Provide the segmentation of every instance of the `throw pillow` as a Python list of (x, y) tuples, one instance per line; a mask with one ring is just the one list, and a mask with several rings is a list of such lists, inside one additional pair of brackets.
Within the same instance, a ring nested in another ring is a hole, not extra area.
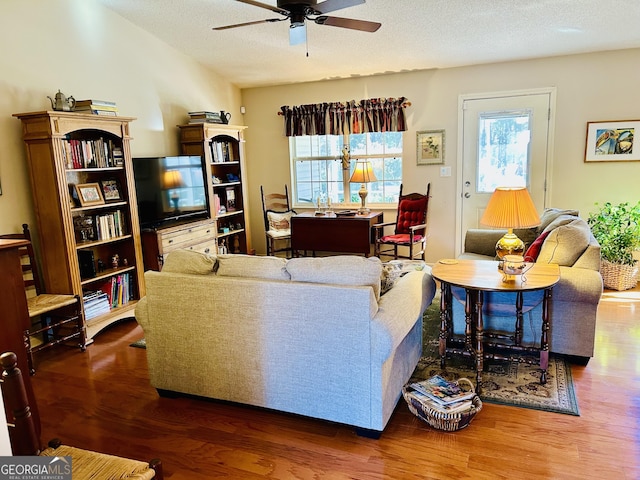
[(380, 282), (382, 270), (382, 263), (378, 257), (372, 257), (368, 258), (350, 255), (312, 258), (295, 258), (288, 260), (286, 268), (293, 281), (360, 286), (369, 286), (373, 288), (376, 299), (380, 298)]
[(525, 261), (532, 262), (536, 262), (540, 253), (543, 244), (546, 239), (549, 235), (551, 231), (547, 231), (538, 236), (535, 240), (529, 247), (525, 253), (524, 257)]
[(290, 276), (286, 269), (286, 259), (277, 257), (236, 254), (224, 254), (217, 256), (218, 260), (216, 272), (217, 276), (238, 277), (242, 277), (275, 280), (290, 280)]
[(295, 213), (292, 211), (283, 212), (279, 212), (267, 211), (267, 217), (269, 225), (269, 230), (280, 231), (286, 230), (290, 230), (290, 219)]
[(179, 273), (202, 275), (212, 274), (216, 263), (216, 257), (190, 250), (180, 249), (171, 252), (166, 255), (163, 263), (162, 272)]
[(395, 284), (400, 277), (403, 272), (401, 266), (398, 264), (384, 263), (382, 267), (381, 282), (381, 290), (380, 294), (381, 296), (388, 292)]
[(548, 208), (544, 210), (544, 211), (541, 217), (541, 223), (539, 227), (538, 226), (538, 231), (542, 232), (542, 231), (546, 230), (550, 223), (555, 220), (558, 216), (563, 215), (567, 215), (575, 217), (579, 217), (579, 212), (576, 210), (566, 209)]
[(542, 263), (546, 263), (557, 264), (561, 266), (572, 266), (587, 248), (589, 244), (591, 232), (589, 226), (584, 220), (578, 218), (568, 224), (560, 226), (552, 230), (542, 246), (537, 262)]

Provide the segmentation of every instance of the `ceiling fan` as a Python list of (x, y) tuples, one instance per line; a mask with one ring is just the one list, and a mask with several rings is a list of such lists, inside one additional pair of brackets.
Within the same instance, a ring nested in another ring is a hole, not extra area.
[(264, 23), (277, 22), (290, 19), (290, 45), (297, 45), (306, 41), (306, 19), (320, 25), (326, 25), (362, 31), (369, 32), (376, 32), (380, 27), (381, 23), (325, 15), (326, 13), (345, 8), (365, 3), (365, 0), (326, 0), (319, 3), (315, 0), (277, 0), (277, 6), (268, 5), (254, 0), (236, 0), (236, 1), (269, 10), (283, 16), (279, 18), (273, 18), (218, 27), (214, 27), (213, 30), (222, 30)]

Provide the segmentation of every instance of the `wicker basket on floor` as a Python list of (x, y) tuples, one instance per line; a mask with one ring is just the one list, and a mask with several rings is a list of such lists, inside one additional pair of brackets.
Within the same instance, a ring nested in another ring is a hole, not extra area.
[[(411, 394), (413, 390), (409, 383), (403, 387), (403, 396), (410, 411), (433, 428), (450, 432), (459, 430), (468, 426), (476, 415), (482, 408), (482, 402), (477, 394), (473, 396), (471, 406), (468, 410), (452, 413), (444, 413), (432, 407), (427, 400), (424, 403)], [(469, 382), (473, 390), (473, 385), (467, 378), (462, 378), (457, 381), (464, 381)]]
[(637, 283), (638, 271), (638, 265), (633, 265), (635, 266), (613, 263), (603, 259), (601, 262), (601, 268), (600, 272), (603, 278), (603, 282), (605, 287), (613, 290), (622, 291), (630, 289), (635, 287)]

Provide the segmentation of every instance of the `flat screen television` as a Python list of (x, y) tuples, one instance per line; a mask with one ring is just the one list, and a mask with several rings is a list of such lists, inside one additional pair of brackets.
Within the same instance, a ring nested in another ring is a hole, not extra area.
[(133, 158), (133, 165), (139, 216), (141, 228), (153, 228), (164, 227), (210, 217), (208, 192), (206, 181), (206, 171), (204, 161), (200, 156), (173, 156), (169, 157), (143, 157)]

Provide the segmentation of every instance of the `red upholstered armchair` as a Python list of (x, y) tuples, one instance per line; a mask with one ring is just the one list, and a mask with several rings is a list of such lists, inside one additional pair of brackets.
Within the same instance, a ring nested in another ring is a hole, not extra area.
[[(423, 259), (427, 238), (426, 229), (427, 213), (430, 194), (430, 183), (428, 183), (426, 194), (413, 193), (402, 195), (402, 184), (400, 189), (396, 222), (387, 222), (374, 225), (375, 237), (375, 255), (379, 257), (383, 255), (391, 256), (395, 258)], [(390, 235), (384, 235), (384, 227), (395, 225), (394, 233)], [(408, 255), (398, 255), (398, 247), (408, 247)]]

